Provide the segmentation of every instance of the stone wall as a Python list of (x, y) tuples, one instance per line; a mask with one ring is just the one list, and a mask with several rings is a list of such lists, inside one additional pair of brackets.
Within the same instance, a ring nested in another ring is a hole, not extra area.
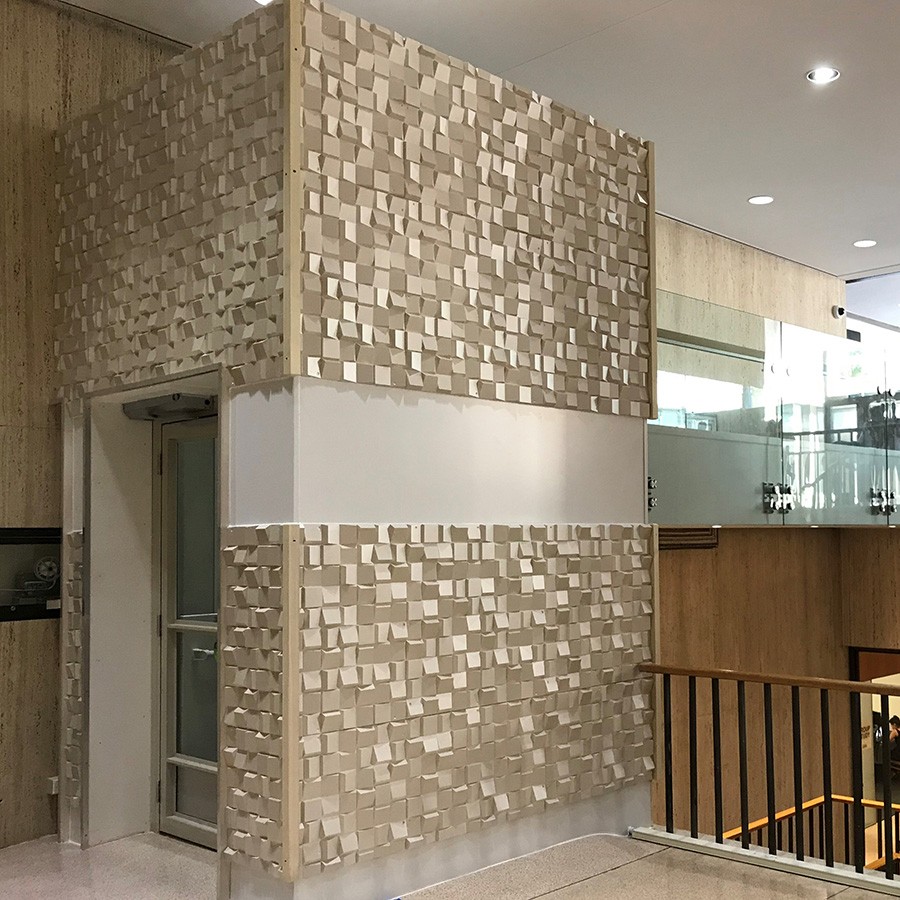
[(652, 729), (646, 682), (635, 668), (650, 658), (652, 531), (643, 525), (474, 525), (305, 525), (300, 531), (300, 596), (288, 599), (300, 604), (300, 747), (300, 818), (300, 863), (304, 876), (336, 864), (371, 859), (590, 797), (648, 778), (652, 769)]
[(466, 396), (646, 417), (649, 411), (649, 332), (648, 144), (623, 133), (609, 131), (590, 118), (437, 51), (312, 0), (294, 5), (292, 14), (302, 14), (301, 51), (292, 55), (292, 80), (299, 85), (290, 115), (301, 118), (291, 137), (300, 141), (298, 182), (302, 227), (290, 251), (302, 274), (301, 318), (302, 374), (337, 381), (385, 385)]
[(180, 55), (139, 87), (68, 126), (59, 137), (61, 233), (58, 248), (59, 270), (57, 298), (60, 320), (56, 348), (63, 394), (69, 400), (88, 392), (223, 365), (237, 382), (276, 376), (282, 368), (284, 57), (283, 7), (279, 4), (243, 19), (223, 38)]

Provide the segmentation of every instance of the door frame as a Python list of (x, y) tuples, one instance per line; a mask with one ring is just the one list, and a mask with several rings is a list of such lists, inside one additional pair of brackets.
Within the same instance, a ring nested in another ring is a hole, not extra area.
[[(178, 633), (201, 633), (211, 635), (219, 642), (219, 623), (183, 623), (175, 624), (174, 549), (175, 530), (170, 526), (176, 483), (170, 475), (172, 462), (169, 441), (185, 435), (212, 436), (216, 442), (215, 500), (216, 504), (215, 538), (219, 546), (221, 531), (221, 438), (218, 415), (154, 424), (154, 458), (157, 462), (155, 476), (157, 501), (154, 517), (158, 596), (158, 605), (155, 649), (157, 678), (155, 699), (157, 730), (153, 749), (157, 782), (154, 822), (155, 831), (217, 850), (220, 812), (218, 780), (214, 805), (217, 812), (217, 822), (210, 824), (176, 812), (176, 779), (169, 776), (173, 765), (219, 775), (220, 765), (198, 761), (175, 753), (175, 727), (173, 703), (177, 690), (177, 671), (175, 649)], [(221, 655), (216, 658), (216, 683), (218, 696), (221, 683)], [(217, 695), (216, 746), (220, 746), (219, 733), (220, 699)], [(221, 613), (221, 584), (215, 595)], [(216, 572), (220, 576), (220, 560), (217, 555)]]

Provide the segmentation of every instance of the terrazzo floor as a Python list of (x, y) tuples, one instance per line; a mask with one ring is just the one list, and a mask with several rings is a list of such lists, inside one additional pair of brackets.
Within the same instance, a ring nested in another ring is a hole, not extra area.
[[(877, 900), (884, 895), (791, 875), (677, 849), (669, 849), (623, 837), (597, 836), (574, 841), (408, 895), (404, 900), (598, 900), (774, 900), (779, 897), (800, 900)], [(51, 837), (0, 850), (0, 898), (17, 900), (212, 900), (215, 896), (215, 856), (212, 852), (150, 833), (110, 843), (84, 851), (60, 845)], [(357, 900), (384, 900), (376, 897), (361, 897)]]

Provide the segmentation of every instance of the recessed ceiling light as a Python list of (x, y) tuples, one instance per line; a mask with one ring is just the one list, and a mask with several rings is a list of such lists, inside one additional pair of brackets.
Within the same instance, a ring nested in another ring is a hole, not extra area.
[(818, 85), (828, 84), (838, 79), (841, 73), (838, 69), (830, 66), (819, 66), (807, 72), (806, 77), (811, 83)]
[(774, 200), (773, 196), (763, 195), (756, 195), (758, 196), (753, 196), (748, 199), (748, 203), (755, 205), (766, 205), (771, 204)]
[(257, 3), (264, 6), (269, 5), (274, 0), (256, 0)]
[(853, 242), (853, 246), (859, 248), (870, 248), (876, 246), (877, 242), (874, 240), (868, 239), (864, 239)]

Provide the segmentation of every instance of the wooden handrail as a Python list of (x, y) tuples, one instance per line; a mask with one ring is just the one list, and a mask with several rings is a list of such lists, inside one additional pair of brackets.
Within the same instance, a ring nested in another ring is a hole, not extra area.
[[(802, 812), (819, 807), (824, 804), (825, 800), (824, 795), (807, 801), (802, 804)], [(768, 816), (754, 821), (748, 824), (747, 834), (769, 825)], [(779, 811), (775, 816), (776, 823), (789, 818), (795, 815), (795, 807), (792, 807)], [(741, 827), (738, 827), (723, 833), (723, 839), (727, 840), (741, 836), (743, 832)]]
[[(870, 799), (862, 798), (860, 802), (863, 807), (878, 810), (883, 810), (884, 806), (883, 802)], [(852, 797), (834, 794), (832, 794), (832, 800), (841, 803), (848, 805), (852, 805), (854, 801)], [(892, 809), (896, 812), (900, 812), (900, 804), (892, 804)]]
[(663, 665), (652, 663), (643, 663), (637, 667), (643, 673), (650, 674), (680, 676), (775, 685), (816, 689), (823, 689), (846, 693), (857, 693), (900, 697), (900, 686), (883, 685), (866, 682), (808, 677), (795, 677), (780, 675), (768, 675), (725, 669), (698, 669)]
[[(825, 802), (825, 796), (819, 796), (806, 801), (802, 805), (802, 813), (823, 806)], [(795, 815), (795, 807), (792, 806), (776, 813), (775, 819), (776, 823), (790, 818)], [(751, 833), (768, 825), (768, 817), (763, 817), (748, 824), (747, 832)], [(883, 810), (885, 805), (880, 801), (863, 798), (860, 804), (865, 808)], [(848, 805), (853, 805), (854, 801), (852, 797), (832, 793), (832, 801)], [(723, 833), (723, 839), (733, 839), (741, 836), (742, 830), (739, 826)], [(900, 804), (892, 804), (892, 809), (896, 812), (900, 812)]]

